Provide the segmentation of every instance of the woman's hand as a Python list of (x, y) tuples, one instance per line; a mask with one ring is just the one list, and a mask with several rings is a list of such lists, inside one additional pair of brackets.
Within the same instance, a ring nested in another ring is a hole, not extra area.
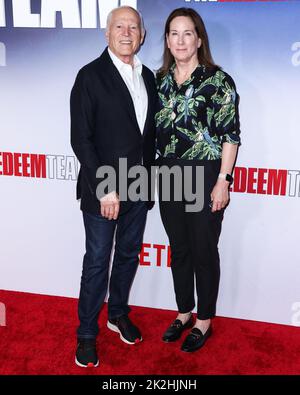
[(222, 209), (225, 208), (229, 201), (229, 182), (223, 179), (219, 178), (216, 183), (211, 193), (212, 208), (211, 211), (214, 212)]

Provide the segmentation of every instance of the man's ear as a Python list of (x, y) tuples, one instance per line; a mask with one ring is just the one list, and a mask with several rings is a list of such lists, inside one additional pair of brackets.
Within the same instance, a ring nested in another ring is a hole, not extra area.
[(146, 31), (144, 31), (141, 35), (140, 45), (143, 45), (145, 39), (146, 33)]
[(107, 29), (105, 33), (106, 41), (109, 42), (109, 32)]

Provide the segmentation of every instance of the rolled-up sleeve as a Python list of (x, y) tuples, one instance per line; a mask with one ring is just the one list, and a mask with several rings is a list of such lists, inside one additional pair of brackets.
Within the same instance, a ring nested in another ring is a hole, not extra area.
[(241, 145), (240, 132), (239, 109), (238, 110), (239, 102), (239, 96), (237, 93), (234, 81), (228, 74), (221, 72), (223, 78), (220, 79), (220, 83), (214, 96), (213, 95), (214, 109), (214, 119), (215, 123), (216, 131), (222, 143), (227, 142), (227, 143)]

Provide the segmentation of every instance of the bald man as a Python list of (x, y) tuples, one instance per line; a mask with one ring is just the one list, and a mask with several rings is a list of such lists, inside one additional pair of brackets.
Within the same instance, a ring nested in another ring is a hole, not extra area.
[[(141, 332), (129, 317), (130, 309), (128, 305), (129, 291), (139, 263), (138, 256), (141, 248), (147, 213), (153, 205), (153, 201), (119, 201), (118, 187), (109, 186), (106, 194), (99, 197), (96, 191), (100, 180), (96, 176), (97, 169), (102, 166), (111, 166), (118, 173), (119, 158), (127, 158), (128, 167), (141, 164), (149, 170), (155, 159), (155, 130), (154, 117), (156, 102), (156, 91), (153, 73), (143, 65), (136, 55), (144, 39), (145, 32), (141, 15), (132, 7), (124, 6), (113, 10), (108, 16), (106, 35), (108, 46), (100, 56), (79, 71), (71, 93), (71, 141), (72, 147), (81, 165), (77, 186), (77, 198), (81, 198), (81, 206), (86, 238), (86, 252), (84, 256), (78, 310), (80, 324), (77, 330), (77, 347), (75, 361), (79, 367), (95, 367), (100, 365), (95, 341), (99, 332), (98, 317), (109, 286), (108, 313), (107, 327), (112, 331), (118, 333), (122, 341), (130, 345), (134, 345), (142, 340)], [(113, 246), (114, 233), (115, 237), (114, 257), (109, 281), (109, 264)], [(110, 340), (115, 342), (113, 333)]]

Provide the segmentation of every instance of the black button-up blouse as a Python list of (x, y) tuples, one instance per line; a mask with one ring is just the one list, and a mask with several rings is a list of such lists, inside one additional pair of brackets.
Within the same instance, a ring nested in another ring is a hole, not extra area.
[(196, 159), (215, 160), (221, 158), (222, 148), (222, 143), (240, 144), (240, 137), (238, 109), (238, 97), (233, 79), (226, 73), (219, 68), (209, 69), (202, 65), (198, 66), (187, 81), (178, 86), (174, 78), (175, 63), (163, 78), (157, 78), (157, 83), (159, 99), (159, 108), (155, 117), (157, 129), (157, 152), (159, 156), (170, 158), (178, 158), (190, 160)]

